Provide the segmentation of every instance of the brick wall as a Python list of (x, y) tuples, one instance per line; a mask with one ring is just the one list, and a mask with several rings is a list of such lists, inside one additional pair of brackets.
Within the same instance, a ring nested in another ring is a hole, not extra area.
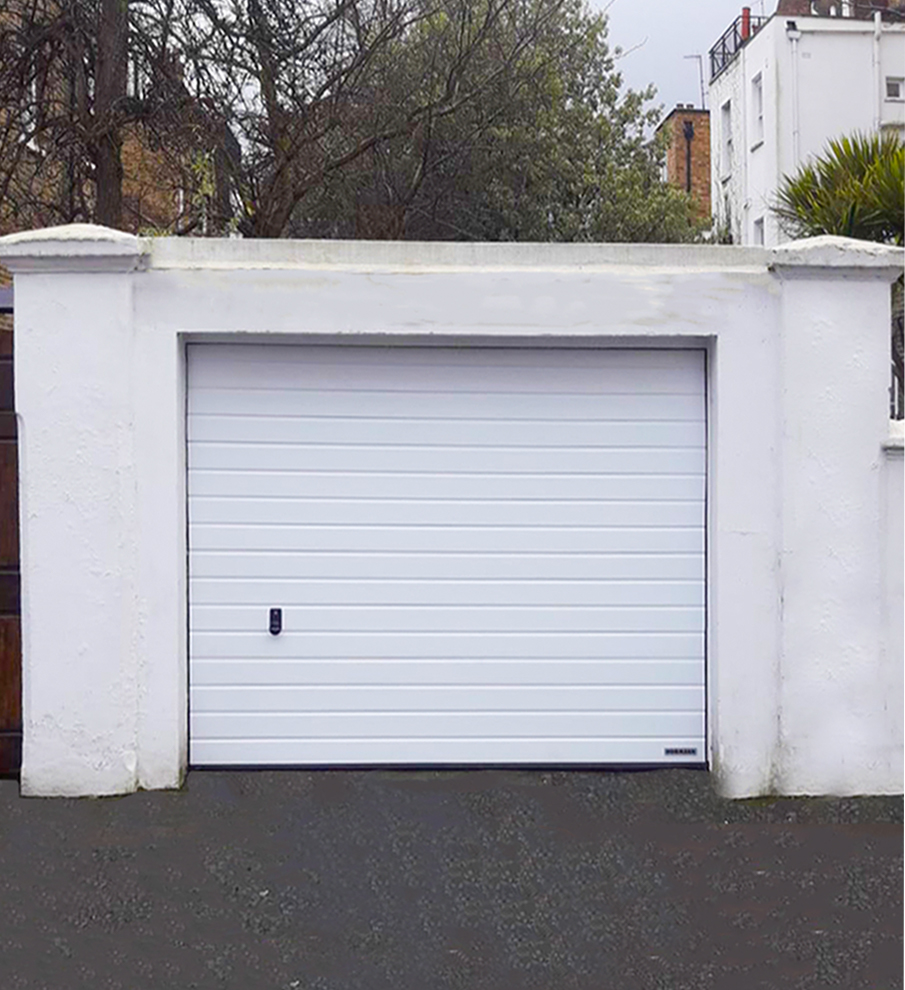
[[(835, 7), (838, 15), (842, 13), (842, 0), (806, 0), (779, 0), (775, 13), (780, 16), (831, 16), (831, 9)], [(858, 19), (872, 19), (875, 11), (880, 11), (885, 20), (901, 20), (905, 15), (905, 0), (854, 0), (854, 16)]]
[(811, 9), (811, 0), (780, 0), (776, 10), (777, 15), (784, 16), (809, 16)]
[(691, 142), (691, 194), (697, 203), (702, 217), (710, 217), (711, 211), (710, 139), (709, 111), (680, 106), (673, 110), (661, 124), (659, 130), (667, 134), (668, 148), (666, 160), (666, 178), (669, 183), (683, 190), (688, 188), (686, 151), (685, 124), (691, 123), (694, 133)]
[(123, 164), (123, 227), (134, 234), (148, 228), (173, 232), (179, 216), (179, 189), (187, 192), (188, 180), (177, 153), (168, 153), (161, 148), (152, 147), (146, 135), (137, 126), (125, 129), (121, 156)]

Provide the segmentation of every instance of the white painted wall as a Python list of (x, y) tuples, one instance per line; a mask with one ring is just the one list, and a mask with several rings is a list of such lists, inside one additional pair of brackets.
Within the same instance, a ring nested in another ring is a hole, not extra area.
[[(905, 78), (905, 24), (884, 22), (879, 27), (874, 22), (843, 18), (773, 16), (741, 50), (729, 67), (710, 84), (713, 210), (716, 220), (725, 224), (728, 216), (736, 244), (755, 244), (754, 225), (759, 218), (765, 218), (765, 244), (772, 247), (787, 240), (769, 211), (782, 176), (793, 173), (800, 163), (823, 152), (829, 140), (856, 131), (870, 132), (881, 126), (905, 135), (905, 100), (886, 99), (886, 77)], [(735, 155), (730, 174), (720, 166), (725, 137), (721, 109), (728, 101), (732, 106), (731, 123)], [(752, 85), (759, 73), (764, 81), (764, 143), (756, 141)], [(798, 32), (788, 32), (787, 22), (794, 21)]]
[(883, 713), (891, 739), (901, 739), (903, 735), (903, 707), (900, 702), (905, 691), (905, 611), (902, 604), (905, 599), (905, 539), (903, 505), (903, 443), (902, 420), (890, 425), (895, 432), (886, 446), (883, 467), (883, 496), (880, 532), (885, 558), (881, 595), (884, 633), (881, 683), (879, 688), (885, 695)]
[[(780, 495), (783, 519), (780, 554), (783, 595), (783, 616), (780, 650), (782, 676), (779, 709), (780, 791), (791, 784), (796, 790), (842, 792), (856, 785), (864, 794), (882, 790), (890, 766), (901, 759), (901, 692), (889, 704), (889, 677), (880, 675), (884, 630), (883, 567), (887, 538), (877, 518), (884, 500), (886, 457), (882, 444), (863, 441), (888, 429), (888, 412), (878, 392), (874, 403), (849, 401), (854, 395), (867, 395), (878, 381), (888, 379), (889, 304), (880, 295), (863, 296), (846, 280), (827, 282), (780, 269), (783, 285), (780, 369), (784, 411)], [(874, 735), (886, 743), (865, 749), (865, 738)], [(888, 675), (901, 667), (902, 654)]]
[(208, 340), (496, 343), (707, 347), (710, 414), (708, 669), (711, 761), (723, 793), (899, 793), (902, 789), (901, 691), (901, 644), (891, 632), (903, 606), (887, 533), (902, 514), (901, 473), (889, 472), (887, 407), (889, 283), (902, 264), (902, 250), (821, 238), (775, 250), (627, 245), (527, 245), (141, 240), (99, 228), (71, 227), (0, 238), (0, 258), (16, 276), (16, 371), (21, 453), (24, 692), (23, 794), (117, 794), (141, 787), (177, 787), (185, 767), (187, 712), (184, 351), (186, 342)]

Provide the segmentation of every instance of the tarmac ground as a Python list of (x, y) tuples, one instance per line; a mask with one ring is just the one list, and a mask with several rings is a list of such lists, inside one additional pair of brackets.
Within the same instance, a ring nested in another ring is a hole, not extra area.
[(5, 990), (435, 990), (804, 990), (895, 990), (902, 987), (902, 798), (721, 800), (707, 772), (672, 768), (652, 771), (404, 770), (326, 770), (192, 771), (183, 790), (101, 799), (22, 799), (15, 780), (0, 780), (0, 989)]

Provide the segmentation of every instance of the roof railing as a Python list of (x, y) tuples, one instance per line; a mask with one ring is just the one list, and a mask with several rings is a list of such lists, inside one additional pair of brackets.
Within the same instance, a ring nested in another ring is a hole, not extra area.
[(709, 52), (711, 75), (711, 82), (719, 76), (732, 62), (740, 50), (761, 28), (770, 18), (766, 16), (755, 16), (750, 13), (750, 8), (744, 8), (742, 13), (729, 27)]

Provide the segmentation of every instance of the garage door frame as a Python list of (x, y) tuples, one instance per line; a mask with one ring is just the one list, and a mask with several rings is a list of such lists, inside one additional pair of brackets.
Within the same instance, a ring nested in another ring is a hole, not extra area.
[[(554, 337), (514, 336), (500, 337), (484, 334), (454, 334), (438, 336), (421, 334), (272, 334), (263, 339), (257, 334), (194, 333), (179, 334), (185, 410), (183, 426), (183, 450), (188, 451), (188, 347), (207, 344), (247, 344), (254, 347), (266, 345), (409, 348), (478, 348), (614, 350), (667, 350), (700, 351), (703, 357), (703, 380), (705, 419), (704, 570), (704, 758), (646, 764), (632, 763), (623, 766), (634, 769), (669, 766), (702, 769), (712, 768), (713, 684), (710, 611), (711, 595), (711, 525), (714, 445), (711, 438), (715, 419), (712, 404), (711, 370), (716, 343), (715, 337), (616, 337), (606, 334), (583, 336), (558, 335)], [(418, 767), (437, 769), (444, 767), (476, 768), (497, 766), (586, 768), (597, 766), (615, 769), (623, 765), (615, 763), (483, 763), (479, 764), (397, 763), (386, 764), (369, 762), (364, 764), (301, 764), (307, 768), (338, 766), (345, 768)], [(187, 757), (189, 767), (202, 768), (207, 764), (192, 761), (190, 729), (191, 631), (189, 627), (186, 641)], [(186, 622), (190, 623), (190, 606), (188, 500), (188, 456), (185, 460), (186, 538)], [(217, 768), (266, 767), (285, 768), (294, 764), (217, 764)]]

